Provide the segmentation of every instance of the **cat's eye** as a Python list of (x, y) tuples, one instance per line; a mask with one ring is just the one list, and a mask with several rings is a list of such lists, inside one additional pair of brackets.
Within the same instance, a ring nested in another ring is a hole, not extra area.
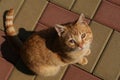
[(84, 32), (81, 36), (82, 39), (85, 38), (86, 34)]
[(71, 43), (75, 43), (76, 42), (72, 39), (68, 41)]

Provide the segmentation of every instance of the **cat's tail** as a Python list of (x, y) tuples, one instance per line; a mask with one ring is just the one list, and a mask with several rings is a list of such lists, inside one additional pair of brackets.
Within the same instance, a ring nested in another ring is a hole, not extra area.
[(17, 35), (17, 33), (14, 26), (13, 22), (14, 18), (14, 9), (9, 9), (11, 10), (8, 10), (5, 16), (5, 30), (6, 34), (14, 45), (19, 48), (22, 48), (20, 47), (24, 44), (22, 42)]
[(11, 8), (7, 13), (5, 18), (5, 22), (6, 34), (9, 36), (13, 36), (17, 35), (13, 24), (14, 12), (13, 8), (12, 10)]

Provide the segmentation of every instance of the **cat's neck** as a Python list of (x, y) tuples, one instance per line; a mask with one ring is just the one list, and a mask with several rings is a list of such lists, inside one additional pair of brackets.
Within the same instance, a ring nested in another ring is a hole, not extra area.
[(56, 37), (53, 41), (51, 47), (52, 45), (52, 49), (56, 52), (58, 52), (61, 53), (59, 52), (63, 53), (62, 45), (60, 44), (59, 37)]

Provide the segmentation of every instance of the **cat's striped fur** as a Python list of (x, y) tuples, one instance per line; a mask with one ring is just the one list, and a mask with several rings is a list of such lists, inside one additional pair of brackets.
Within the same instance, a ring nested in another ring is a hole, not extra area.
[(6, 31), (7, 35), (11, 36), (15, 36), (16, 34), (16, 32), (13, 24), (14, 14), (13, 16), (14, 12), (14, 11), (15, 10), (11, 9), (7, 12), (6, 17), (5, 23), (6, 29)]

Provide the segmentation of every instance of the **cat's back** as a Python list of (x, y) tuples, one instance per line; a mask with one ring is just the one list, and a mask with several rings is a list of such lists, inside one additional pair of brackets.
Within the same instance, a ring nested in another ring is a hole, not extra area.
[[(31, 50), (33, 53), (33, 51), (37, 53), (40, 51), (41, 52), (42, 52), (47, 49), (46, 47), (46, 43), (44, 42), (46, 42), (44, 38), (43, 38), (38, 34), (34, 34), (32, 35), (28, 38), (24, 44), (23, 49), (25, 49), (26, 52), (28, 49), (29, 53)], [(36, 53), (34, 53), (34, 54), (35, 54)]]
[(38, 34), (34, 34), (28, 38), (24, 44), (24, 45), (21, 51), (21, 56), (24, 62), (29, 66), (33, 66), (37, 64), (38, 65), (42, 65), (40, 64), (44, 65), (42, 64), (48, 64), (52, 62), (50, 60), (49, 62), (47, 61), (52, 59), (48, 59), (53, 57), (51, 56), (55, 57), (57, 55), (54, 55), (52, 51), (47, 48), (46, 44), (46, 40), (43, 38)]

